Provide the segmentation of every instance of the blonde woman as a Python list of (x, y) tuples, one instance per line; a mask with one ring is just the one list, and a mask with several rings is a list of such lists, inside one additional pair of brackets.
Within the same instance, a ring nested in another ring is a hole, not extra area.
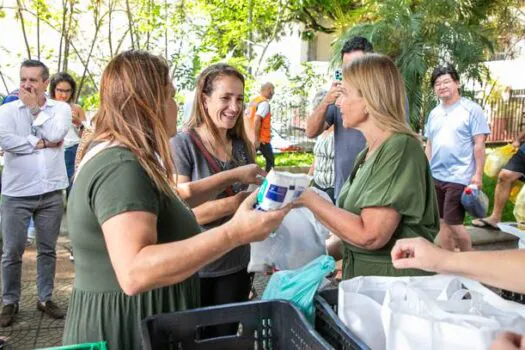
[(67, 214), (71, 240), (75, 256), (75, 280), (67, 315), (63, 341), (65, 345), (107, 340), (109, 349), (141, 349), (140, 321), (150, 315), (199, 307), (200, 301), (198, 270), (230, 251), (251, 241), (263, 239), (278, 226), (288, 210), (266, 213), (251, 210), (256, 199), (253, 195), (241, 204), (233, 218), (222, 225), (203, 233), (188, 205), (198, 205), (211, 198), (233, 182), (253, 182), (257, 171), (249, 167), (240, 168), (189, 185), (176, 188), (173, 176), (175, 172), (168, 139), (176, 134), (177, 118), (177, 106), (173, 99), (175, 92), (167, 64), (163, 59), (142, 51), (126, 51), (114, 57), (104, 71), (101, 82), (101, 102), (93, 135), (77, 172), (70, 196)]
[(418, 236), (432, 242), (439, 229), (439, 216), (436, 197), (431, 174), (426, 157), (416, 135), (407, 126), (405, 119), (405, 92), (403, 78), (389, 57), (375, 54), (368, 54), (355, 60), (344, 68), (342, 90), (336, 102), (342, 113), (343, 127), (360, 129), (367, 142), (367, 146), (357, 158), (354, 169), (341, 190), (335, 207), (322, 199), (313, 191), (307, 191), (298, 199), (298, 205), (303, 205), (310, 209), (321, 222), (343, 241), (343, 279), (363, 275), (397, 276), (426, 274), (427, 272), (415, 270), (395, 270), (389, 253), (398, 239)]

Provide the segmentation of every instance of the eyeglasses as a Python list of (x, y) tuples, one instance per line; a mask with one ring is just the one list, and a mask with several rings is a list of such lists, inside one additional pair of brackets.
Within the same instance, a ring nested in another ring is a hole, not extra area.
[(448, 79), (446, 80), (445, 80), (438, 82), (435, 83), (434, 87), (438, 87), (451, 84), (452, 82), (453, 84), (453, 80), (449, 79)]
[(56, 92), (67, 94), (67, 93), (71, 93), (72, 91), (72, 89), (64, 89), (56, 88), (55, 91)]

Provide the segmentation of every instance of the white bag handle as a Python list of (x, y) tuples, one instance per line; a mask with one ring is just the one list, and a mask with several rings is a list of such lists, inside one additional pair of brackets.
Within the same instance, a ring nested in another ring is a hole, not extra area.
[(473, 327), (487, 327), (492, 329), (499, 328), (500, 325), (498, 321), (484, 317), (474, 315), (456, 314), (445, 311), (440, 307), (436, 301), (432, 300), (425, 292), (421, 290), (402, 283), (395, 283), (387, 292), (384, 304), (390, 307), (393, 312), (398, 311), (405, 313), (410, 313), (402, 309), (402, 305), (408, 302), (410, 308), (410, 304), (415, 305), (416, 313), (420, 316), (424, 317), (420, 312), (419, 308), (423, 304), (435, 320), (445, 322), (450, 321), (457, 324), (465, 322)]

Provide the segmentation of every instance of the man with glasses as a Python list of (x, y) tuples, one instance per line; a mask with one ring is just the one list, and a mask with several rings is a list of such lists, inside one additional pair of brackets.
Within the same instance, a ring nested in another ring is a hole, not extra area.
[(437, 242), (442, 248), (453, 251), (457, 249), (467, 251), (472, 249), (472, 241), (463, 224), (465, 215), (465, 211), (461, 204), (461, 196), (466, 186), (475, 185), (482, 187), (483, 172), (485, 157), (485, 143), (486, 137), (490, 132), (489, 127), (481, 107), (476, 103), (460, 95), (458, 72), (451, 66), (443, 66), (435, 68), (431, 77), (431, 83), (441, 103), (430, 112), (425, 128), (426, 146), (425, 151), (431, 167), (438, 200), (441, 222)]
[(68, 182), (64, 160), (63, 141), (72, 119), (71, 107), (67, 104), (47, 98), (45, 94), (49, 81), (49, 70), (41, 61), (27, 60), (21, 64), (19, 100), (0, 107), (0, 147), (4, 150), (5, 163), (2, 175), (2, 236), (3, 240), (2, 271), (3, 286), (2, 295), (3, 306), (0, 315), (0, 326), (6, 327), (11, 324), (18, 309), (21, 291), (21, 270), (29, 220), (33, 217), (37, 231), (37, 284), (38, 294), (37, 309), (54, 318), (64, 318), (64, 313), (51, 299), (53, 290), (56, 264), (56, 243), (58, 238), (63, 211), (63, 201), (62, 190), (68, 187)]

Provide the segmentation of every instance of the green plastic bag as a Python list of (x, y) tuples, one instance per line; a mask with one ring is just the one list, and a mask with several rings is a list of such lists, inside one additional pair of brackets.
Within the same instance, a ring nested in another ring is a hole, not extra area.
[(286, 270), (277, 272), (273, 274), (262, 296), (262, 300), (273, 300), (278, 299), (291, 301), (295, 305), (303, 312), (312, 325), (314, 321), (315, 311), (313, 300), (319, 286), (326, 275), (335, 270), (335, 260), (330, 256), (323, 254), (306, 265), (296, 270)]

